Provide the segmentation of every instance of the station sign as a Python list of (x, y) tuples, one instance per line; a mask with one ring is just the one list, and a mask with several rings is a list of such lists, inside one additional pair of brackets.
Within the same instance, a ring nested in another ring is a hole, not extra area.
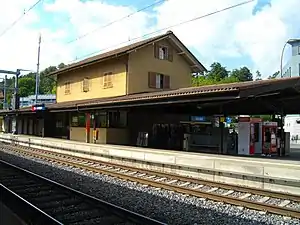
[(32, 108), (31, 108), (33, 112), (38, 111), (44, 111), (46, 108), (44, 104), (39, 104), (41, 105), (32, 105)]

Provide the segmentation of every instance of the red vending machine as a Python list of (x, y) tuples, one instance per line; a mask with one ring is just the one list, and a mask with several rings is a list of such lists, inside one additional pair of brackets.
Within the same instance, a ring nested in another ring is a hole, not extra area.
[(262, 127), (262, 146), (263, 154), (268, 155), (277, 154), (277, 135), (276, 137), (278, 126), (277, 122), (263, 122)]

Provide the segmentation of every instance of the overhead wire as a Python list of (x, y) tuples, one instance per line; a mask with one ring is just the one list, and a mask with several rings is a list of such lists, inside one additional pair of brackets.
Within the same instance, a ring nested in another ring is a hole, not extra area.
[(104, 25), (98, 27), (82, 35), (67, 42), (65, 43), (68, 44), (69, 44), (79, 40), (86, 37), (87, 36), (99, 30), (110, 26), (114, 24), (130, 17), (133, 16), (133, 15), (146, 10), (166, 1), (168, 0), (160, 0), (153, 3), (142, 8), (138, 9), (135, 11), (117, 19), (110, 22)]
[[(66, 45), (73, 43), (82, 39), (97, 31), (110, 26), (114, 24), (130, 17), (140, 12), (144, 11), (169, 0), (158, 0), (151, 4), (138, 9), (124, 16), (114, 20), (106, 24), (102, 25), (98, 27), (93, 30), (89, 31), (88, 32), (73, 39), (64, 43)], [(43, 41), (43, 45), (51, 43), (55, 40), (53, 39), (51, 40), (44, 42)]]
[(80, 57), (68, 62), (67, 64), (72, 63), (76, 61), (93, 55), (112, 48), (123, 44), (129, 43), (129, 42), (144, 38), (150, 35), (156, 34), (163, 31), (176, 27), (180, 26), (184, 24), (188, 23), (201, 19), (220, 13), (225, 11), (245, 5), (255, 1), (256, 0), (249, 0), (243, 2), (232, 5), (216, 11), (187, 20), (180, 22), (176, 24), (159, 29), (148, 33), (141, 36), (136, 37), (126, 41), (120, 42), (116, 44), (110, 46), (96, 51)]
[(44, 0), (39, 0), (33, 4), (29, 9), (24, 11), (24, 13), (11, 24), (0, 33), (0, 38), (5, 34), (11, 29), (20, 21), (21, 21), (24, 16), (33, 9), (41, 2)]

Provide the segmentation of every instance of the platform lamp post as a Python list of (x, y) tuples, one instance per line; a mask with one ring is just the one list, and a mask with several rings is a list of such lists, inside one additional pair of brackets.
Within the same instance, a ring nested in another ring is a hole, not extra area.
[(288, 39), (285, 43), (282, 50), (281, 54), (280, 63), (280, 77), (283, 78), (283, 58), (285, 49), (288, 43), (289, 44), (293, 42), (300, 41), (300, 38), (296, 39), (292, 38), (294, 39)]

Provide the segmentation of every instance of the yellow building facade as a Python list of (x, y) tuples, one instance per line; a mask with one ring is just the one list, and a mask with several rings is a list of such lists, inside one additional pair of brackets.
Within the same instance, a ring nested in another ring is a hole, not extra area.
[[(66, 67), (55, 72), (57, 79), (57, 103), (62, 103), (72, 101), (97, 99), (129, 95), (139, 93), (151, 92), (191, 87), (191, 74), (206, 71), (204, 67), (171, 31), (165, 34), (114, 50), (110, 52), (101, 54)], [(123, 111), (97, 111), (93, 112), (91, 126), (98, 129), (98, 136), (97, 143), (128, 144), (127, 112)], [(88, 138), (85, 131), (86, 120), (86, 115), (78, 113), (71, 113), (70, 120), (70, 139), (73, 140), (93, 142), (93, 136), (91, 132)]]

